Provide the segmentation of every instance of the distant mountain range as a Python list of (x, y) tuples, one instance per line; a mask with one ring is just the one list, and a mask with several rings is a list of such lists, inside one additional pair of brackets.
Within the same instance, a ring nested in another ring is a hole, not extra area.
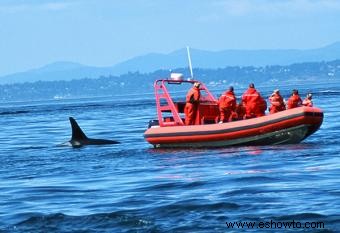
[[(165, 78), (170, 76), (169, 70), (158, 70), (151, 73), (132, 72), (117, 76), (110, 75), (105, 77), (67, 81), (63, 80), (55, 81), (42, 81), (27, 83), (18, 83), (14, 84), (0, 85), (0, 102), (35, 100), (41, 100), (83, 98), (103, 96), (120, 96), (128, 93), (141, 97), (147, 94), (153, 94), (153, 84), (156, 79)], [(274, 89), (281, 86), (282, 88), (291, 87), (302, 86), (315, 89), (315, 84), (330, 85), (340, 82), (340, 59), (327, 62), (308, 62), (282, 66), (277, 65), (261, 67), (248, 66), (246, 67), (234, 66), (218, 69), (214, 69), (194, 68), (194, 77), (207, 85), (210, 90), (218, 90), (220, 91), (232, 84), (237, 90), (245, 89), (250, 82), (254, 82), (257, 87), (270, 87)], [(190, 73), (187, 68), (180, 68), (172, 71), (179, 73), (183, 73), (184, 77), (189, 77)], [(176, 87), (177, 90), (187, 91), (187, 86)], [(77, 68), (77, 64), (69, 64), (69, 68)], [(48, 69), (56, 68), (59, 72), (59, 69), (56, 64)], [(63, 68), (66, 64), (60, 64)]]
[[(143, 56), (139, 56), (117, 64), (113, 66), (105, 67), (93, 67), (71, 62), (58, 62), (47, 65), (43, 67), (0, 77), (0, 84), (23, 83), (23, 82), (67, 80), (90, 78), (97, 78), (101, 76), (118, 75), (124, 74), (130, 72), (134, 72), (149, 73), (158, 70), (167, 70), (179, 68), (184, 68), (188, 66), (186, 49), (181, 49), (168, 54), (151, 53)], [(242, 66), (240, 67), (253, 66), (288, 65), (296, 63), (309, 62), (329, 61), (333, 60), (340, 59), (340, 42), (335, 43), (318, 49), (299, 50), (295, 49), (285, 50), (235, 50), (213, 51), (207, 51), (196, 49), (190, 49), (192, 61), (194, 68), (214, 69), (232, 66)]]

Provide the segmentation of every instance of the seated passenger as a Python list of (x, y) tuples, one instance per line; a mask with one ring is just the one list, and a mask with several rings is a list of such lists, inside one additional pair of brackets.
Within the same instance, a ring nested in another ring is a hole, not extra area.
[(237, 105), (234, 117), (238, 120), (241, 120), (245, 118), (245, 115), (246, 111), (245, 106), (244, 106), (242, 101)]
[(292, 94), (290, 98), (288, 99), (287, 104), (287, 109), (290, 109), (302, 106), (302, 101), (298, 93), (298, 90), (294, 89), (292, 90)]
[(242, 101), (246, 109), (246, 113), (245, 118), (250, 118), (259, 117), (265, 115), (266, 103), (266, 101), (262, 98), (260, 94), (255, 88), (253, 83), (250, 83), (248, 88), (244, 93), (242, 97)]
[(231, 85), (228, 90), (223, 93), (219, 99), (218, 103), (219, 107), (220, 117), (220, 121), (219, 123), (227, 122), (231, 121), (231, 116), (234, 111), (235, 113), (236, 105), (236, 98), (234, 93), (234, 89)]
[(265, 114), (265, 112), (267, 108), (267, 103), (265, 99), (260, 96), (260, 97), (257, 110), (255, 113), (256, 117), (264, 116)]
[(278, 89), (276, 89), (269, 98), (271, 105), (269, 108), (270, 114), (271, 114), (282, 111), (286, 109), (285, 106), (284, 101)]
[(312, 96), (311, 92), (310, 94), (309, 92), (304, 100), (303, 99), (302, 105), (309, 107), (313, 107)]

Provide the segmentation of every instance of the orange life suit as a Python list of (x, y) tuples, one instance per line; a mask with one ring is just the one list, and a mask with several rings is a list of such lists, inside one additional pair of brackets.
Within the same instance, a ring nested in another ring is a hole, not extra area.
[(263, 116), (265, 115), (265, 111), (267, 107), (266, 101), (265, 101), (257, 91), (255, 88), (251, 87), (249, 87), (247, 91), (243, 94), (242, 99), (242, 101), (246, 109), (246, 113), (245, 117), (247, 118), (251, 118)]
[(193, 87), (189, 90), (186, 96), (186, 103), (184, 111), (185, 115), (185, 125), (190, 125), (199, 124), (199, 119), (197, 119), (198, 115), (198, 113), (197, 115), (200, 98), (200, 84), (195, 82), (194, 87)]
[(282, 111), (286, 109), (285, 106), (282, 96), (277, 92), (274, 92), (269, 98), (271, 105), (269, 108), (270, 114), (271, 114)]
[(222, 122), (227, 122), (231, 120), (230, 118), (232, 113), (235, 112), (236, 108), (236, 98), (233, 91), (229, 90), (220, 96), (218, 103), (219, 104), (220, 120)]
[(288, 99), (287, 104), (287, 109), (290, 109), (298, 107), (302, 105), (302, 101), (299, 95), (298, 94), (294, 94)]

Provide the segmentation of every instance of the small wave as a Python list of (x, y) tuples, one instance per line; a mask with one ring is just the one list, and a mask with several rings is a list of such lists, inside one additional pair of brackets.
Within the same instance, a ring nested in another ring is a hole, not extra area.
[(169, 182), (165, 183), (159, 184), (154, 185), (146, 186), (135, 189), (135, 190), (140, 192), (145, 191), (151, 191), (155, 190), (160, 191), (166, 191), (170, 189), (174, 189), (177, 188), (179, 189), (183, 186), (178, 182)]
[(10, 111), (0, 112), (0, 115), (10, 115), (25, 114), (31, 112), (29, 111), (23, 110), (19, 110), (17, 111)]
[(132, 229), (138, 232), (147, 230), (153, 232), (162, 232), (154, 225), (153, 221), (147, 219), (147, 218), (139, 216), (133, 213), (118, 211), (120, 212), (102, 213), (80, 216), (72, 216), (61, 213), (50, 214), (48, 215), (33, 213), (33, 215), (27, 219), (18, 223), (8, 227), (9, 231), (14, 229), (19, 232), (90, 232), (130, 232)]
[(275, 217), (276, 220), (282, 220), (282, 221), (294, 219), (295, 220), (302, 220), (313, 219), (317, 219), (326, 218), (327, 216), (321, 214), (315, 213), (301, 213), (297, 214), (291, 215), (286, 215)]
[(219, 211), (236, 210), (241, 208), (241, 206), (235, 203), (231, 202), (218, 202), (208, 203), (207, 200), (199, 199), (186, 199), (188, 200), (183, 200), (179, 201), (169, 204), (165, 205), (161, 205), (153, 209), (153, 210), (158, 212), (154, 214), (157, 216), (162, 215), (166, 216), (183, 215), (186, 213), (194, 211), (195, 212), (202, 212), (213, 211), (217, 212)]
[(340, 94), (340, 91), (336, 90), (323, 90), (316, 93), (319, 93), (321, 95), (336, 95)]
[(49, 147), (46, 146), (29, 146), (27, 147), (23, 147), (17, 149), (19, 150), (39, 150), (44, 149)]
[(202, 203), (202, 200), (198, 199), (196, 200), (195, 199), (191, 200), (180, 201), (174, 204), (167, 206), (167, 208), (177, 208), (177, 207), (185, 211), (201, 211), (199, 210), (205, 211), (228, 210), (232, 210), (239, 209), (241, 206), (235, 203), (229, 202), (219, 202), (207, 204), (205, 199)]
[(248, 176), (250, 177), (245, 177), (235, 178), (234, 181), (237, 182), (244, 182), (248, 183), (257, 182), (276, 182), (280, 180), (278, 178), (274, 178), (265, 176)]

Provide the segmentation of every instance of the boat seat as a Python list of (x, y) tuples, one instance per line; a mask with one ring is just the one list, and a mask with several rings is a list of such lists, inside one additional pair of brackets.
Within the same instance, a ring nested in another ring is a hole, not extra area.
[[(200, 124), (211, 124), (218, 123), (219, 113), (218, 104), (214, 102), (201, 102), (199, 106), (199, 110), (198, 111), (200, 119)], [(185, 102), (176, 102), (175, 105), (176, 109), (178, 112), (179, 113), (184, 113), (185, 106)]]
[(218, 104), (216, 103), (209, 103), (211, 102), (205, 103), (204, 102), (200, 104), (199, 109), (199, 113), (201, 120), (201, 124), (211, 124), (218, 123), (219, 113)]

